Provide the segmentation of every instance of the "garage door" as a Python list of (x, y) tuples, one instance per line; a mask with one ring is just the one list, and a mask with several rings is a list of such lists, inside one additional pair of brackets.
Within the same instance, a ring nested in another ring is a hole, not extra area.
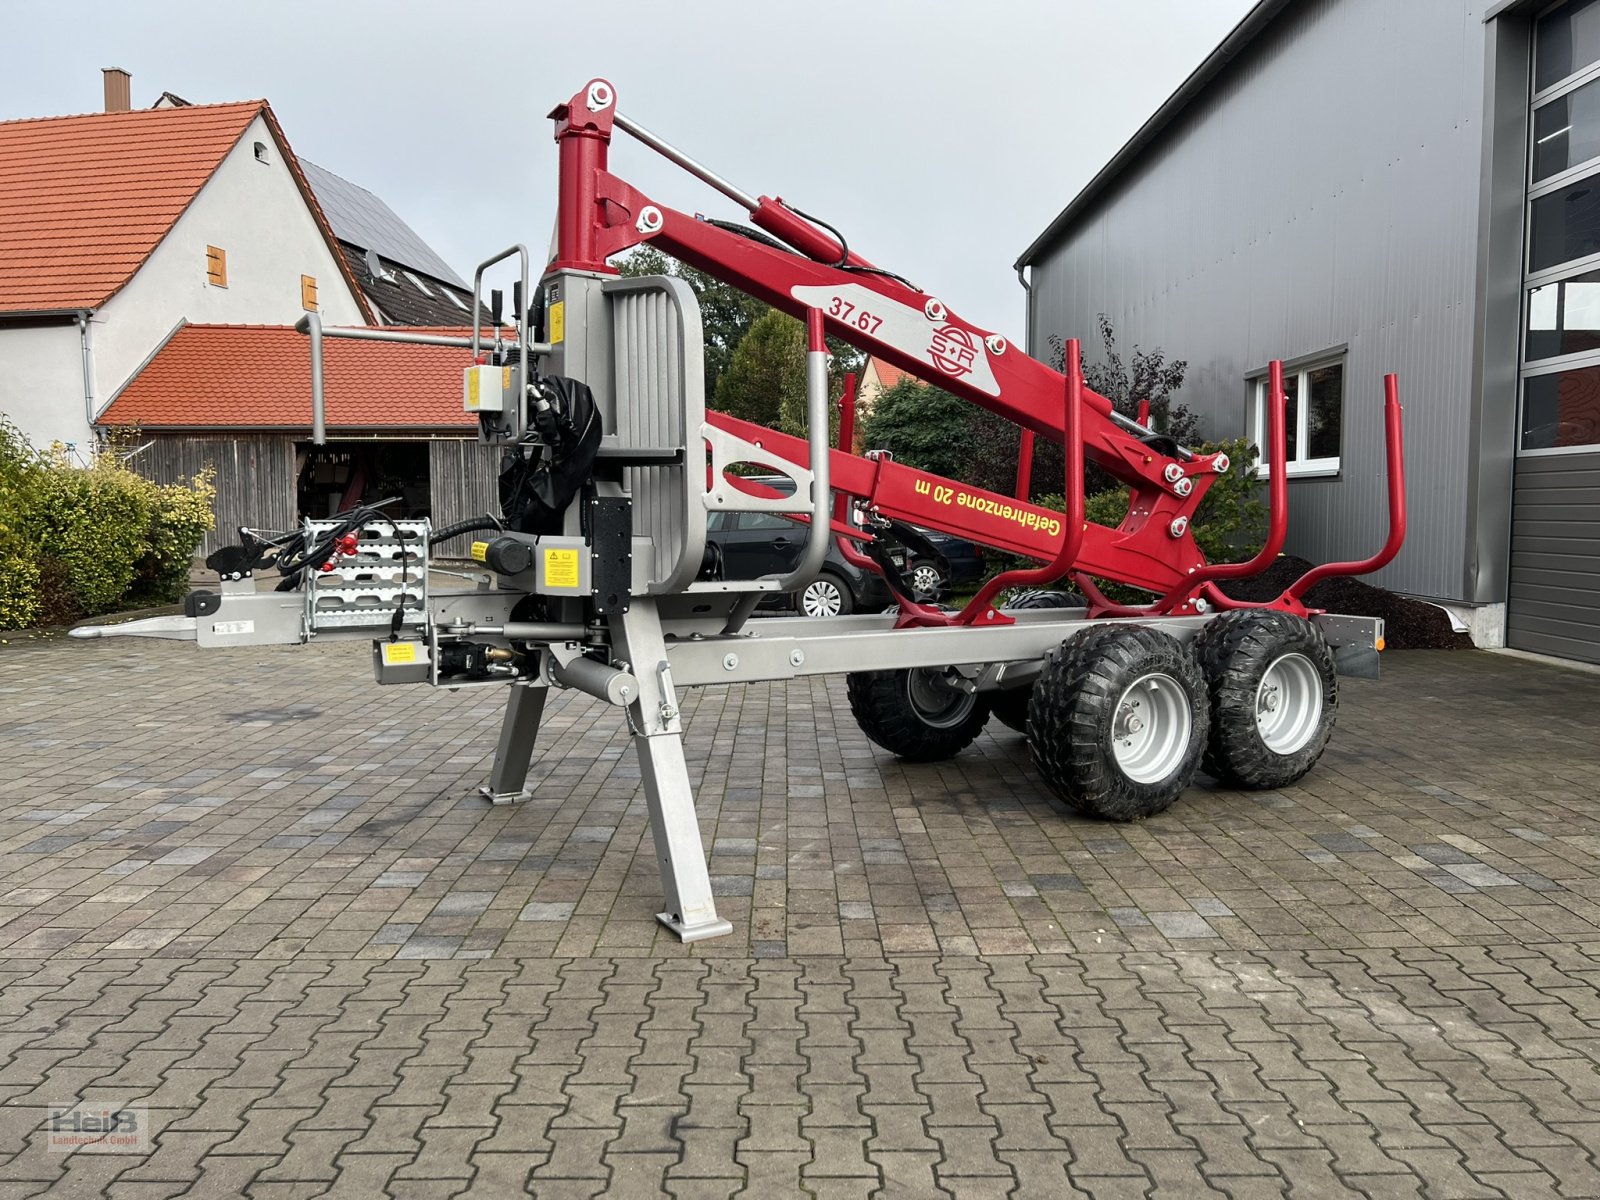
[(1518, 459), (1514, 499), (1512, 549), (1506, 642), (1512, 647), (1600, 664), (1600, 452), (1569, 455), (1523, 455)]
[(1511, 647), (1600, 663), (1600, 0), (1572, 0), (1542, 13), (1535, 26), (1529, 152), (1523, 346), (1506, 637)]

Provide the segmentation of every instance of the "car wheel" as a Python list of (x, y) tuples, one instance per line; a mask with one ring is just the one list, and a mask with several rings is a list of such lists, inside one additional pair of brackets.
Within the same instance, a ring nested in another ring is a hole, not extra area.
[(943, 577), (934, 565), (927, 563), (922, 563), (915, 566), (911, 573), (911, 583), (915, 590), (926, 595), (936, 597), (943, 587)]
[(809, 617), (830, 617), (850, 614), (853, 609), (853, 599), (847, 587), (835, 576), (823, 572), (799, 594), (798, 606), (802, 614)]

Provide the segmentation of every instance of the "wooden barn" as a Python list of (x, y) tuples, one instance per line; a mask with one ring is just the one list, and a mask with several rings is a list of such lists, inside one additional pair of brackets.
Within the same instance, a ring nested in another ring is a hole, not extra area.
[[(498, 513), (498, 452), (476, 441), (476, 419), (462, 410), (462, 370), (471, 357), (467, 349), (328, 339), (324, 351), (327, 441), (322, 447), (311, 443), (310, 340), (289, 326), (180, 324), (111, 400), (97, 423), (126, 442), (130, 467), (161, 483), (215, 468), (217, 529), (202, 546), (202, 554), (236, 540), (237, 527), (286, 530), (306, 517), (326, 517), (359, 504), (398, 495), (397, 516), (430, 517), (437, 526), (486, 512)], [(462, 335), (471, 331), (441, 328), (407, 330)], [(445, 546), (445, 553), (465, 554), (463, 546)]]

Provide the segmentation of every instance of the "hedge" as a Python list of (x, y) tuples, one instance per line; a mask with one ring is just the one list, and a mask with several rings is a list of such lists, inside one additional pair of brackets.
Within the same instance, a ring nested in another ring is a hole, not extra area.
[(160, 486), (141, 477), (125, 466), (114, 444), (97, 454), (89, 467), (72, 466), (58, 451), (47, 455), (34, 450), (14, 425), (0, 418), (0, 629), (19, 629), (41, 624), (62, 624), (120, 609), (174, 603), (186, 592), (192, 558), (205, 533), (214, 527), (212, 469), (183, 482)]

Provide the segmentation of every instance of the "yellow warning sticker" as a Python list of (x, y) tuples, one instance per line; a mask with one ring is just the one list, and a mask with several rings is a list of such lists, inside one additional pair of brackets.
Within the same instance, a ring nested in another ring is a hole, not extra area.
[(509, 365), (502, 368), (502, 391), (509, 391), (512, 386), (512, 369)]
[(564, 301), (559, 301), (550, 305), (547, 311), (547, 321), (550, 343), (554, 344), (563, 342), (565, 334), (564, 329)]
[(486, 562), (486, 556), (488, 543), (483, 541), (475, 541), (471, 544), (470, 551), (471, 558), (479, 562)]
[(416, 663), (416, 643), (400, 642), (402, 643), (385, 643), (382, 647), (382, 653), (384, 664), (389, 665)]
[(480, 408), (480, 382), (478, 370), (469, 369), (467, 376), (467, 397), (466, 404), (468, 409), (474, 410)]
[(580, 585), (580, 574), (579, 551), (575, 549), (548, 548), (544, 550), (545, 585), (550, 588), (578, 589)]

